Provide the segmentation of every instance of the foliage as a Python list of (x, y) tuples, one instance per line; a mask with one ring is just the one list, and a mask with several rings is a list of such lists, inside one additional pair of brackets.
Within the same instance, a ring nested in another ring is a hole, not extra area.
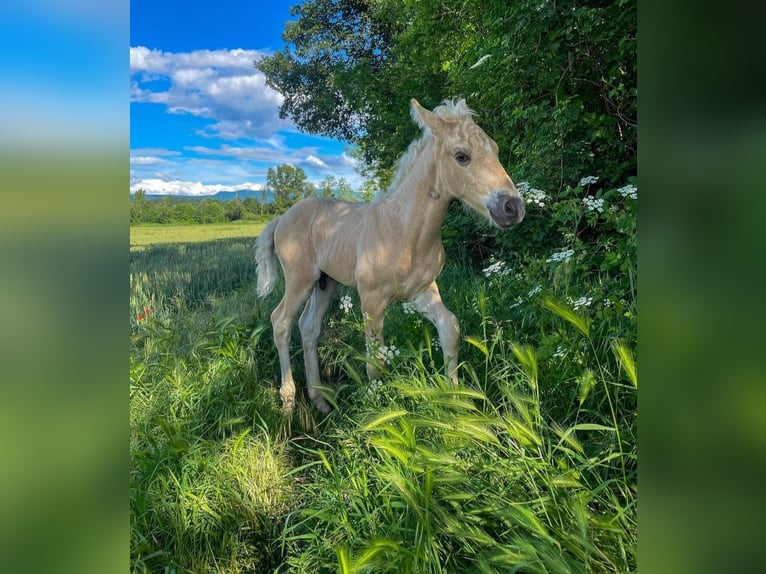
[(585, 173), (598, 173), (606, 185), (615, 185), (636, 174), (636, 5), (635, 1), (601, 2), (491, 1), (482, 3), (447, 0), (379, 0), (363, 2), (352, 0), (307, 0), (291, 9), (296, 20), (289, 22), (283, 34), (286, 46), (272, 55), (262, 57), (255, 64), (284, 98), (279, 114), (292, 119), (302, 130), (344, 139), (357, 144), (365, 161), (377, 167), (379, 177), (384, 184), (396, 158), (417, 133), (408, 116), (409, 99), (416, 96), (424, 105), (433, 106), (443, 99), (461, 94), (478, 113), (482, 125), (504, 151), (502, 159), (515, 179), (525, 179), (554, 193)]
[[(153, 246), (131, 254), (130, 336), (131, 415), (131, 564), (133, 572), (266, 572), (627, 572), (636, 570), (637, 517), (636, 186), (608, 187), (585, 177), (556, 198), (527, 188), (529, 221), (510, 231), (495, 231), (454, 205), (444, 231), (448, 262), (439, 280), (444, 301), (459, 317), (463, 336), (458, 388), (441, 376), (442, 359), (434, 327), (406, 306), (394, 304), (386, 315), (387, 372), (379, 382), (366, 381), (362, 320), (356, 293), (343, 287), (329, 314), (320, 347), (323, 377), (334, 389), (338, 409), (322, 420), (301, 394), (296, 414), (289, 421), (279, 413), (279, 362), (270, 334), (269, 315), (279, 299), (277, 292), (264, 302), (255, 297), (252, 239), (238, 238), (196, 244)], [(482, 235), (481, 247), (474, 247), (473, 230)]]
[(267, 189), (272, 190), (274, 194), (273, 206), (276, 213), (282, 213), (299, 200), (307, 197), (316, 196), (316, 189), (308, 182), (306, 174), (301, 168), (292, 166), (288, 164), (283, 165), (269, 168), (267, 174)]

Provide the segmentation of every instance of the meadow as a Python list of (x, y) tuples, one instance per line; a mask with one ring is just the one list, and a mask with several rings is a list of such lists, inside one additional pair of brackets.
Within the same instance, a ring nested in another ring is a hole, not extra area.
[(151, 224), (131, 225), (130, 230), (130, 245), (131, 249), (139, 248), (151, 245), (171, 243), (190, 243), (208, 241), (224, 238), (241, 237), (256, 237), (264, 227), (266, 223), (251, 221), (235, 221), (230, 223), (176, 225), (160, 224)]
[[(590, 195), (584, 182), (552, 201), (543, 192), (527, 187), (528, 219), (509, 233), (494, 231), (452, 207), (443, 231), (448, 262), (439, 280), (444, 302), (461, 320), (460, 384), (456, 389), (442, 374), (441, 353), (434, 328), (405, 304), (394, 304), (386, 314), (387, 373), (380, 381), (366, 381), (362, 319), (355, 291), (340, 287), (319, 343), (323, 375), (336, 408), (326, 417), (311, 407), (301, 386), (296, 412), (288, 419), (280, 411), (278, 362), (268, 316), (280, 298), (280, 289), (263, 301), (256, 299), (252, 236), (185, 242), (134, 242), (131, 229), (130, 282), (130, 469), (131, 565), (132, 572), (519, 572), (523, 573), (626, 572), (636, 571), (637, 528), (636, 187), (631, 185)], [(301, 351), (296, 329), (292, 350), (297, 381), (303, 381)]]

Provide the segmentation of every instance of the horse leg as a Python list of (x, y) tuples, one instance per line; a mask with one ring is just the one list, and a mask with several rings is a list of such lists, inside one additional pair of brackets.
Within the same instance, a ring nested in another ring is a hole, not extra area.
[(437, 328), (444, 357), (444, 363), (446, 372), (455, 385), (457, 382), (458, 349), (460, 332), (459, 323), (455, 315), (446, 308), (441, 299), (439, 291), (435, 281), (428, 286), (426, 291), (415, 297), (411, 302), (417, 310), (425, 316)]
[(273, 328), (273, 336), (278, 352), (281, 370), (281, 381), (280, 394), (283, 405), (283, 411), (289, 415), (293, 410), (296, 390), (290, 362), (289, 345), (292, 324), (302, 303), (306, 300), (314, 284), (314, 280), (307, 282), (288, 281), (286, 277), (286, 286), (285, 293), (281, 301), (271, 315), (271, 320)]
[(384, 298), (371, 293), (364, 293), (360, 291), (361, 306), (365, 325), (365, 329), (367, 356), (367, 373), (369, 381), (377, 379), (381, 376), (381, 370), (378, 366), (376, 360), (371, 360), (373, 352), (377, 354), (384, 344), (383, 328), (384, 320), (384, 313), (389, 301)]
[(338, 282), (327, 276), (322, 290), (319, 283), (315, 284), (311, 295), (299, 319), (299, 326), (302, 337), (308, 394), (317, 409), (324, 413), (328, 413), (331, 409), (330, 405), (325, 401), (317, 387), (321, 382), (319, 372), (318, 355), (317, 351), (318, 341), (322, 326), (322, 321)]

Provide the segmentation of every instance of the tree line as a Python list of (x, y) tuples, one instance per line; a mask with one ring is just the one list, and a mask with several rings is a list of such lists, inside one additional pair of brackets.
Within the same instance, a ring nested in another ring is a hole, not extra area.
[(140, 189), (132, 196), (130, 204), (130, 223), (181, 224), (204, 224), (243, 220), (259, 220), (281, 214), (297, 201), (309, 197), (333, 197), (347, 201), (368, 201), (375, 195), (370, 182), (362, 186), (361, 190), (355, 191), (346, 179), (327, 176), (317, 185), (310, 183), (304, 169), (287, 164), (269, 168), (267, 175), (267, 183), (259, 200), (254, 197), (238, 198), (228, 201), (222, 201), (212, 198), (172, 198), (168, 196), (161, 199), (148, 199), (145, 191)]

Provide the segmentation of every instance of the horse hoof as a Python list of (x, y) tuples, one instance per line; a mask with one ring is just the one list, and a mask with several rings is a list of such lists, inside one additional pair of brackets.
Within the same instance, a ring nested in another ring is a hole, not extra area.
[(294, 401), (287, 401), (283, 403), (282, 412), (285, 416), (291, 416), (293, 412), (294, 408)]

